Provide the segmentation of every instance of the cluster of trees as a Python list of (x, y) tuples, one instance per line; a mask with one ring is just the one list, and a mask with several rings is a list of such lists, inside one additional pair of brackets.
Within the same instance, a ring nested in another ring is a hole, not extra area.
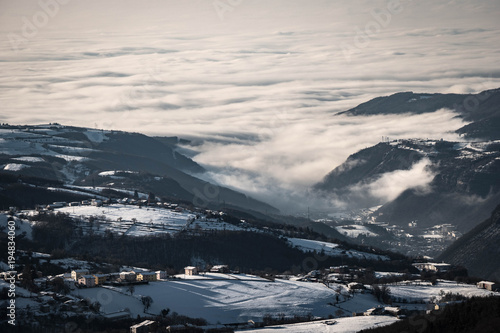
[(282, 313), (271, 315), (273, 314), (265, 314), (263, 318), (263, 325), (266, 326), (278, 325), (289, 324), (304, 322), (308, 322), (313, 321), (315, 317), (310, 313), (306, 315), (301, 315), (287, 316), (286, 314)]
[(373, 293), (377, 300), (386, 304), (392, 304), (391, 291), (389, 287), (385, 285), (380, 286), (378, 285), (374, 285), (373, 288)]
[(32, 234), (38, 252), (50, 253), (55, 250), (65, 249), (67, 244), (74, 239), (75, 231), (75, 224), (73, 219), (67, 214), (59, 213), (49, 213), (43, 214), (37, 217), (37, 222), (33, 227)]
[[(25, 209), (34, 209), (36, 204), (48, 204), (57, 201), (75, 201), (82, 200), (83, 196), (69, 193), (50, 191), (40, 186), (51, 186), (56, 187), (61, 185), (62, 183), (56, 180), (57, 176), (50, 167), (44, 168), (39, 167), (40, 173), (45, 174), (48, 179), (33, 176), (21, 175), (5, 172), (0, 172), (0, 210), (7, 210), (12, 206)], [(0, 164), (7, 160), (0, 158)], [(26, 184), (36, 185), (34, 187)]]

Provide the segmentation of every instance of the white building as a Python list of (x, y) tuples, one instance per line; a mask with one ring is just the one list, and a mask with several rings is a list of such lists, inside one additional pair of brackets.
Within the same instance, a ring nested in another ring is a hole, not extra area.
[(192, 266), (188, 266), (184, 268), (185, 272), (185, 275), (189, 275), (190, 276), (194, 275), (198, 275), (198, 271), (196, 267)]
[(83, 275), (88, 275), (89, 273), (89, 271), (84, 269), (81, 269), (77, 270), (73, 270), (71, 273), (71, 278), (75, 280), (76, 281), (78, 281), (79, 277), (81, 277)]

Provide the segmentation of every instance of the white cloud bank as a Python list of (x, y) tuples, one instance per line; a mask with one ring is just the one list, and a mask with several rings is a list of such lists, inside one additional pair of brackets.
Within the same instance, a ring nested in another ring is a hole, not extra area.
[(498, 55), (500, 51), (500, 6), (497, 1), (401, 1), (396, 9), (394, 0), (378, 1), (279, 0), (273, 1), (221, 1), (231, 5), (222, 13), (213, 6), (216, 1), (92, 1), (43, 0), (53, 4), (52, 15), (36, 1), (0, 2), (0, 86), (0, 122), (19, 123), (59, 122), (64, 124), (136, 131), (157, 135), (176, 135), (201, 141), (196, 160), (210, 168), (214, 179), (284, 207), (295, 197), (303, 201), (303, 191), (343, 161), (349, 154), (378, 142), (382, 136), (403, 137), (456, 138), (451, 132), (463, 124), (446, 110), (419, 116), (382, 116), (361, 118), (332, 115), (375, 97), (400, 91), (431, 92), (475, 92), (500, 86)]

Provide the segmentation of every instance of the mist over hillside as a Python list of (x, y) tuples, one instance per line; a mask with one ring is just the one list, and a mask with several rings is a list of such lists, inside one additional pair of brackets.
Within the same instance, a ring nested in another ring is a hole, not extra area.
[[(463, 231), (467, 231), (486, 218), (489, 213), (500, 201), (500, 170), (498, 144), (498, 131), (492, 132), (491, 128), (498, 128), (495, 123), (500, 117), (500, 90), (483, 91), (476, 95), (457, 95), (399, 93), (390, 96), (377, 98), (345, 112), (344, 114), (366, 115), (398, 113), (413, 114), (429, 113), (436, 108), (451, 107), (458, 116), (470, 120), (469, 124), (455, 131), (463, 137), (455, 141), (420, 139), (401, 139), (384, 142), (351, 155), (345, 162), (325, 176), (323, 180), (313, 187), (316, 191), (336, 201), (349, 202), (351, 207), (356, 208), (382, 205), (375, 214), (378, 220), (404, 225), (414, 221), (424, 226), (430, 226), (446, 223), (451, 223)], [(477, 103), (473, 109), (465, 106), (472, 100)]]

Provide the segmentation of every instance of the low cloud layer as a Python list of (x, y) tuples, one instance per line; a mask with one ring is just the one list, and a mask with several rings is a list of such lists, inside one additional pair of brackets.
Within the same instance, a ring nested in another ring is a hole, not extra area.
[(433, 190), (429, 186), (434, 177), (434, 175), (430, 168), (432, 164), (429, 159), (425, 158), (413, 165), (411, 169), (407, 170), (398, 170), (386, 173), (371, 183), (353, 186), (350, 190), (353, 194), (363, 193), (367, 200), (373, 200), (372, 206), (396, 199), (401, 193), (408, 189), (416, 189), (423, 194)]
[(350, 154), (378, 143), (384, 138), (394, 139), (407, 138), (425, 138), (458, 140), (457, 134), (450, 132), (464, 124), (451, 110), (439, 110), (428, 114), (413, 115), (356, 117), (348, 116), (331, 116), (328, 120), (311, 118), (306, 122), (302, 120), (283, 122), (280, 127), (266, 129), (262, 131), (263, 139), (259, 141), (229, 143), (225, 142), (208, 142), (197, 148), (201, 152), (194, 159), (211, 169), (211, 179), (245, 192), (268, 202), (272, 202), (285, 211), (304, 210), (309, 206), (323, 209), (341, 209), (380, 204), (393, 199), (407, 188), (427, 185), (432, 179), (432, 175), (427, 168), (429, 160), (417, 164), (410, 170), (389, 173), (373, 183), (351, 189), (351, 193), (346, 197), (322, 198), (309, 190), (310, 186), (321, 180), (326, 174), (345, 161)]
[(42, 23), (44, 9), (36, 1), (21, 1), (0, 3), (0, 79), (1, 121), (18, 124), (56, 122), (70, 125), (142, 132), (153, 135), (176, 135), (191, 139), (197, 144), (194, 159), (212, 171), (206, 176), (287, 209), (291, 202), (303, 202), (306, 189), (343, 161), (350, 154), (380, 141), (382, 136), (394, 138), (419, 137), (457, 139), (451, 132), (464, 124), (447, 110), (416, 116), (345, 117), (333, 115), (375, 97), (401, 91), (430, 92), (476, 92), (500, 86), (500, 71), (498, 67), (500, 6), (494, 1), (400, 1), (400, 8), (391, 7), (392, 1), (315, 1), (295, 0), (223, 2), (232, 4), (221, 12), (212, 1), (148, 1), (147, 5), (134, 1), (61, 1), (57, 11)]

